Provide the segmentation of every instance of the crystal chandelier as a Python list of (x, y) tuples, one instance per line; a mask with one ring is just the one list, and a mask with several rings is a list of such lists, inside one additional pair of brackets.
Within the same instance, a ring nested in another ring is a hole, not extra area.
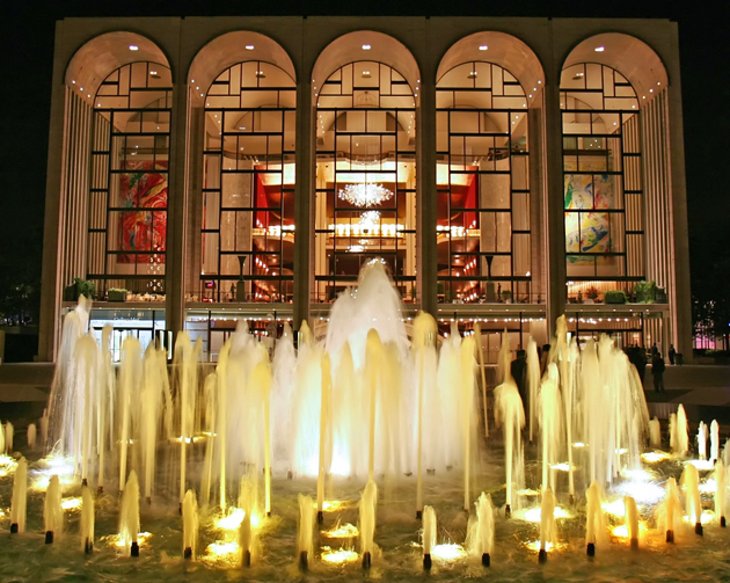
[(354, 206), (361, 207), (376, 206), (392, 198), (393, 192), (380, 184), (364, 183), (348, 184), (338, 192), (338, 197)]

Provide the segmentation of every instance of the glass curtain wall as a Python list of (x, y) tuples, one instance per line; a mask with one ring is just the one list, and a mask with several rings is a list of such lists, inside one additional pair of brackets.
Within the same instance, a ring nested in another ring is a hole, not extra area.
[(375, 259), (382, 261), (387, 265), (404, 300), (410, 303), (416, 301), (416, 217), (415, 102), (413, 90), (401, 74), (390, 66), (372, 61), (359, 61), (342, 66), (328, 78), (319, 91), (316, 113), (316, 191), (315, 195), (314, 302), (331, 302), (342, 292), (355, 284), (362, 264)]
[(295, 226), (294, 218), (296, 86), (294, 80), (279, 67), (262, 61), (245, 61), (226, 69), (211, 84), (205, 99), (205, 128), (203, 162), (203, 211), (201, 232), (202, 260), (198, 298), (203, 301), (224, 302), (291, 302), (293, 298), (293, 269)]
[(91, 177), (88, 205), (87, 278), (96, 284), (97, 297), (105, 297), (111, 288), (124, 289), (143, 299), (158, 298), (165, 292), (165, 269), (167, 225), (170, 124), (172, 96), (171, 70), (161, 64), (150, 62), (135, 62), (116, 69), (101, 84), (94, 98), (94, 113), (92, 126)]
[(645, 279), (645, 249), (644, 226), (645, 200), (641, 177), (641, 149), (638, 101), (634, 90), (626, 78), (613, 68), (595, 63), (582, 63), (563, 69), (561, 81), (561, 105), (562, 113), (565, 243), (566, 268), (569, 302), (583, 302), (612, 301), (611, 291), (622, 291), (630, 296), (635, 283)]
[(493, 63), (474, 61), (455, 66), (438, 80), (436, 93), (437, 119), (437, 196), (438, 302), (445, 303), (532, 302), (531, 232), (527, 104), (525, 93), (518, 80), (505, 69)]

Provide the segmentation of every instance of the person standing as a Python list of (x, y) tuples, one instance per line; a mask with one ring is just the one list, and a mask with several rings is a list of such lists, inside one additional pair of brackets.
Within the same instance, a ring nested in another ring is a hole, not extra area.
[(676, 351), (673, 345), (671, 343), (668, 351), (668, 355), (670, 363), (670, 365), (674, 365), (675, 363)]
[(664, 360), (659, 352), (656, 352), (652, 358), (652, 372), (655, 392), (665, 392), (663, 377), (665, 366)]

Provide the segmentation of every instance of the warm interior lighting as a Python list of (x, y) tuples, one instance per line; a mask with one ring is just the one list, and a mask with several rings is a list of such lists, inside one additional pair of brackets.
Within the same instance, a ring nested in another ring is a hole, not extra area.
[(245, 50), (251, 51), (255, 49), (255, 46), (252, 44), (246, 44), (244, 48), (245, 48)]
[(361, 46), (362, 50), (368, 51), (369, 50), (372, 48), (370, 44), (366, 43)]
[(138, 45), (132, 44), (131, 43), (128, 47), (130, 51), (138, 51), (139, 49)]
[(596, 52), (603, 52), (605, 51), (605, 47), (601, 45), (602, 46), (595, 47), (594, 50)]
[(365, 207), (378, 205), (393, 198), (393, 192), (380, 184), (366, 183), (360, 183), (358, 184), (349, 184), (338, 191), (338, 198), (358, 207)]
[(478, 50), (481, 51), (487, 51), (488, 49), (488, 45), (479, 45)]

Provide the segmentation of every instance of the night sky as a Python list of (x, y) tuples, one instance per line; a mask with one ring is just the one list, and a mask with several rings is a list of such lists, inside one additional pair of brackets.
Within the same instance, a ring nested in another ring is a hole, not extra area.
[(154, 1), (95, 2), (68, 0), (52, 3), (5, 1), (0, 11), (0, 41), (4, 56), (1, 106), (0, 169), (1, 174), (0, 215), (4, 223), (0, 229), (0, 312), (2, 307), (4, 288), (13, 282), (39, 284), (53, 50), (54, 22), (66, 16), (239, 15), (447, 15), (668, 18), (679, 22), (692, 279), (693, 293), (702, 297), (727, 296), (730, 283), (730, 182), (722, 178), (728, 170), (727, 147), (730, 131), (728, 67), (727, 26), (729, 13), (708, 12), (706, 3), (596, 0), (592, 2), (445, 1), (440, 9), (426, 8), (431, 2), (392, 1), (330, 2), (282, 2)]

